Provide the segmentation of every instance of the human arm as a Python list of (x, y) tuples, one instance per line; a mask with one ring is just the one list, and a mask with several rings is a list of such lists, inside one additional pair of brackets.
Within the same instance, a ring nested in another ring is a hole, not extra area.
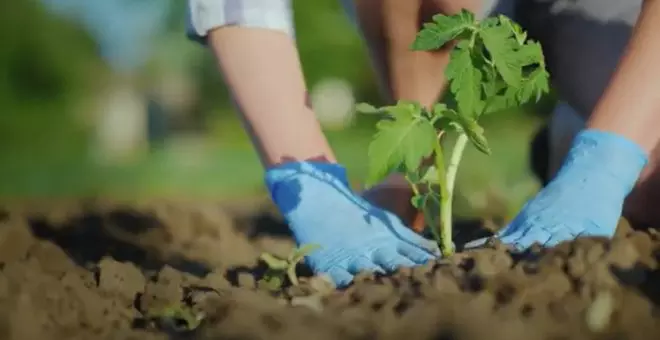
[(660, 117), (656, 114), (660, 107), (660, 99), (655, 95), (660, 84), (660, 68), (655, 62), (660, 56), (660, 44), (652, 37), (660, 27), (660, 5), (659, 1), (646, 0), (627, 46), (609, 83), (596, 105), (584, 130), (576, 136), (560, 170), (552, 181), (533, 199), (523, 209), (510, 225), (498, 234), (504, 242), (524, 248), (535, 242), (551, 245), (579, 236), (613, 236), (624, 201), (638, 180), (660, 138)]
[(424, 106), (432, 106), (442, 94), (446, 85), (444, 70), (448, 63), (451, 48), (447, 47), (436, 51), (412, 51), (410, 47), (423, 23), (430, 21), (434, 15), (441, 13), (449, 15), (458, 13), (462, 9), (467, 9), (476, 13), (485, 13), (488, 9), (483, 8), (481, 0), (412, 0), (408, 1), (390, 0), (354, 0), (355, 11), (359, 27), (369, 50), (371, 58), (388, 101), (407, 100), (417, 101)]
[[(269, 167), (287, 161), (315, 159), (331, 162), (337, 161), (322, 132), (308, 101), (306, 88), (295, 43), (290, 0), (248, 0), (239, 2), (220, 0), (188, 0), (188, 34), (191, 39), (197, 40), (208, 46), (215, 56), (219, 68), (239, 109), (240, 115), (265, 167)], [(306, 143), (299, 143), (300, 138)]]
[(216, 57), (220, 69), (239, 107), (242, 117), (265, 166), (269, 167), (286, 161), (319, 160), (336, 163), (336, 159), (325, 137), (310, 105), (298, 55), (294, 40), (282, 32), (268, 29), (234, 26), (215, 29), (209, 33), (209, 44)]
[(409, 231), (394, 215), (371, 205), (356, 195), (350, 188), (345, 170), (336, 160), (307, 101), (306, 90), (295, 43), (291, 34), (280, 25), (267, 25), (267, 20), (245, 20), (246, 16), (261, 18), (282, 17), (285, 5), (267, 15), (261, 11), (275, 3), (289, 3), (284, 0), (260, 0), (245, 1), (238, 4), (254, 6), (238, 16), (236, 9), (226, 12), (226, 6), (237, 3), (218, 0), (190, 0), (192, 4), (202, 2), (204, 9), (224, 3), (217, 16), (211, 13), (197, 23), (211, 22), (200, 29), (205, 36), (237, 104), (242, 117), (266, 168), (265, 181), (273, 201), (287, 221), (297, 244), (315, 243), (322, 247), (307, 257), (307, 262), (315, 272), (329, 274), (338, 285), (350, 283), (353, 275), (362, 270), (388, 271), (403, 265), (409, 266), (425, 262), (437, 255), (437, 246)]
[(656, 36), (660, 28), (660, 1), (654, 0), (645, 0), (641, 13), (628, 45), (610, 82), (587, 123), (587, 128), (612, 132), (625, 137), (638, 144), (645, 152), (650, 153), (654, 150), (660, 141), (660, 97), (657, 92), (660, 87), (660, 65), (658, 61), (660, 54), (660, 41)]
[[(627, 198), (624, 213), (634, 222), (646, 224), (657, 223), (659, 216), (656, 205), (660, 202), (660, 114), (660, 99), (657, 95), (657, 90), (660, 86), (660, 65), (656, 62), (660, 52), (660, 44), (654, 36), (660, 28), (660, 2), (646, 0), (635, 31), (635, 39), (631, 40), (627, 51), (622, 57), (619, 68), (614, 75), (613, 81), (587, 123), (588, 127), (610, 131), (626, 136), (637, 143), (649, 153), (649, 162), (642, 172), (635, 188)], [(617, 112), (626, 112), (618, 115)]]

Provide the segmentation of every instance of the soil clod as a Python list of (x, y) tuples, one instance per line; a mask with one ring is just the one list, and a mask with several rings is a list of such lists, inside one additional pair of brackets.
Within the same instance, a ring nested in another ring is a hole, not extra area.
[(276, 217), (271, 233), (264, 217), (250, 219), (244, 208), (238, 217), (214, 204), (168, 202), (134, 205), (96, 201), (83, 203), (26, 205), (0, 208), (0, 338), (10, 340), (37, 339), (49, 340), (80, 339), (349, 339), (566, 339), (660, 339), (660, 236), (656, 230), (620, 232), (614, 239), (584, 238), (549, 249), (538, 247), (517, 254), (497, 242), (415, 268), (403, 268), (390, 275), (358, 274), (350, 287), (338, 291), (325, 277), (302, 275), (297, 285), (286, 285), (274, 292), (259, 285), (265, 271), (256, 264), (261, 253), (285, 254), (294, 247)]

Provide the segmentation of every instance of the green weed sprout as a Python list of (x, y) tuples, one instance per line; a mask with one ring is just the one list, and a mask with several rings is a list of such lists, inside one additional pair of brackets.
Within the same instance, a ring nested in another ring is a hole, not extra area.
[(269, 253), (265, 253), (260, 256), (260, 259), (265, 262), (268, 267), (268, 269), (260, 281), (271, 291), (275, 291), (280, 289), (284, 283), (287, 276), (292, 285), (297, 286), (299, 283), (296, 273), (296, 265), (307, 255), (321, 246), (314, 244), (307, 244), (292, 250), (286, 259), (279, 258)]
[(201, 323), (204, 317), (202, 314), (197, 314), (189, 307), (182, 305), (172, 305), (149, 315), (149, 319), (157, 321), (160, 326), (179, 332), (186, 332), (195, 330)]
[[(503, 15), (476, 21), (474, 14), (464, 9), (456, 15), (436, 15), (430, 23), (424, 24), (412, 45), (413, 50), (424, 51), (451, 48), (449, 63), (445, 71), (449, 90), (447, 103), (438, 103), (430, 108), (423, 107), (418, 103), (400, 100), (396, 105), (377, 108), (365, 103), (357, 104), (357, 112), (383, 114), (384, 118), (377, 123), (377, 131), (368, 148), (369, 174), (366, 185), (370, 187), (394, 171), (404, 173), (415, 194), (411, 203), (424, 214), (425, 222), (440, 245), (444, 257), (454, 253), (452, 238), (452, 200), (455, 181), (459, 164), (468, 141), (485, 154), (491, 154), (483, 129), (478, 122), (482, 116), (508, 109), (513, 109), (533, 100), (538, 102), (545, 93), (549, 92), (548, 75), (540, 43), (526, 39), (527, 35), (517, 23)], [(457, 137), (446, 165), (441, 139), (447, 132), (456, 133)], [(440, 205), (439, 217), (428, 208)], [(423, 161), (432, 157), (433, 163)]]

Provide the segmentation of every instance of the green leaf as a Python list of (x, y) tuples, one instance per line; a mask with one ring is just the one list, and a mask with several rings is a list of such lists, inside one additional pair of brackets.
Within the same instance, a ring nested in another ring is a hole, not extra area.
[(436, 167), (434, 166), (429, 166), (424, 173), (421, 182), (426, 183), (436, 183), (438, 178), (438, 172)]
[(472, 120), (468, 120), (463, 127), (469, 139), (476, 148), (480, 151), (487, 155), (491, 155), (491, 151), (487, 141), (484, 135), (484, 130), (476, 121)]
[[(441, 202), (441, 198), (439, 192), (432, 190), (430, 190), (415, 196), (411, 199), (411, 203), (418, 209), (434, 217), (439, 215), (440, 208)], [(433, 222), (428, 220), (428, 217), (425, 221), (429, 224), (433, 224)]]
[(150, 314), (149, 318), (158, 320), (162, 324), (176, 331), (188, 331), (196, 329), (201, 323), (201, 317), (198, 317), (192, 309), (186, 306), (176, 305), (166, 307), (162, 310)]
[(284, 281), (285, 272), (283, 269), (282, 271), (268, 270), (264, 275), (260, 281), (260, 285), (263, 285), (267, 289), (271, 291), (276, 291), (281, 289), (283, 285)]
[(519, 87), (522, 77), (522, 66), (517, 51), (519, 46), (517, 42), (512, 36), (512, 32), (507, 26), (491, 26), (482, 28), (479, 32), (479, 35), (489, 53), (494, 64), (497, 70), (503, 79), (509, 86)]
[(521, 67), (527, 66), (535, 64), (539, 64), (541, 67), (545, 66), (545, 62), (543, 54), (541, 45), (537, 42), (528, 42), (520, 46), (516, 53), (516, 57)]
[(376, 114), (381, 113), (383, 112), (379, 109), (370, 104), (366, 103), (357, 103), (355, 107), (355, 111), (359, 113), (366, 114)]
[(317, 244), (305, 244), (294, 250), (289, 256), (289, 263), (294, 265), (301, 261), (302, 259), (310, 253), (316, 250), (321, 248), (321, 246)]
[(437, 103), (433, 105), (431, 112), (433, 116), (438, 118), (444, 116), (446, 111), (450, 109), (448, 107), (446, 104), (442, 103)]
[(427, 166), (423, 166), (418, 169), (414, 171), (407, 171), (406, 174), (407, 179), (411, 182), (420, 185), (424, 185), (433, 184), (437, 182), (437, 170), (435, 165), (431, 165)]
[(450, 41), (469, 30), (477, 28), (474, 14), (466, 10), (463, 10), (457, 14), (449, 16), (441, 14), (433, 16), (433, 22), (424, 24), (422, 29), (418, 33), (415, 40), (412, 45), (412, 50), (435, 50), (440, 48)]
[(547, 71), (543, 68), (539, 67), (534, 70), (523, 82), (521, 87), (517, 93), (517, 98), (521, 103), (525, 103), (533, 99), (538, 102), (544, 94), (549, 92), (549, 75)]
[(491, 97), (489, 100), (488, 106), (482, 114), (490, 114), (504, 111), (518, 106), (517, 100), (515, 100), (515, 95), (512, 99), (508, 94), (506, 94)]
[(292, 285), (297, 286), (299, 285), (299, 282), (296, 273), (296, 268), (295, 264), (291, 264), (291, 265), (287, 270), (287, 275)]
[(288, 261), (284, 259), (280, 259), (271, 254), (267, 253), (263, 253), (262, 255), (261, 253), (260, 259), (266, 263), (270, 269), (279, 270), (285, 270), (288, 266)]
[(411, 205), (417, 209), (423, 209), (424, 206), (425, 196), (421, 194), (417, 195), (414, 195), (411, 199)]
[(406, 170), (416, 169), (424, 159), (432, 154), (436, 140), (436, 132), (430, 121), (421, 115), (421, 107), (405, 103), (400, 103), (389, 109), (392, 119), (381, 120), (377, 125), (377, 132), (369, 146), (368, 152), (370, 168), (370, 172), (367, 182), (368, 187), (380, 181), (393, 171), (399, 169), (402, 165)]
[(450, 82), (450, 90), (455, 96), (457, 103), (459, 112), (466, 115), (473, 116), (477, 115), (477, 110), (481, 105), (481, 93), (482, 73), (477, 67), (473, 61), (471, 50), (467, 41), (462, 41), (451, 54), (450, 61), (446, 68), (445, 75)]
[(449, 109), (447, 105), (443, 103), (438, 103), (433, 106), (432, 112), (434, 117), (434, 128), (441, 131), (448, 132), (456, 132), (461, 130), (460, 126), (456, 123), (454, 115), (455, 111)]
[(480, 151), (490, 156), (491, 152), (486, 139), (484, 135), (484, 129), (477, 123), (475, 119), (461, 115), (452, 110), (447, 110), (445, 114), (446, 116), (460, 126), (460, 132), (465, 133), (474, 146)]
[(524, 43), (527, 38), (527, 33), (523, 31), (522, 27), (517, 23), (513, 21), (507, 17), (503, 15), (499, 15), (498, 18), (501, 23), (509, 28), (514, 35), (515, 38), (520, 45)]

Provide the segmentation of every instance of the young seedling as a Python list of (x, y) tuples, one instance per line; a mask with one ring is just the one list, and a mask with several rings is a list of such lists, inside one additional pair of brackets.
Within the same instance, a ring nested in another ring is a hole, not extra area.
[(197, 314), (189, 307), (182, 305), (172, 305), (153, 313), (149, 314), (148, 319), (156, 322), (160, 327), (178, 332), (187, 332), (195, 330), (201, 323), (204, 318), (203, 314)]
[[(452, 229), (452, 203), (454, 186), (459, 164), (468, 141), (485, 154), (492, 153), (478, 120), (485, 115), (514, 108), (533, 100), (537, 101), (549, 91), (548, 74), (540, 44), (527, 39), (527, 35), (517, 23), (502, 15), (477, 21), (473, 13), (463, 10), (455, 15), (435, 15), (432, 22), (424, 24), (412, 45), (413, 50), (426, 51), (450, 48), (450, 60), (445, 72), (449, 90), (447, 103), (438, 103), (429, 108), (411, 101), (399, 101), (396, 105), (377, 108), (365, 103), (357, 105), (358, 112), (384, 114), (385, 118), (377, 123), (377, 131), (368, 149), (370, 171), (366, 185), (370, 186), (382, 180), (394, 171), (404, 173), (415, 194), (411, 203), (423, 212), (426, 223), (439, 243), (443, 254), (447, 256), (453, 254)], [(442, 144), (443, 137), (449, 132), (456, 133), (457, 137), (446, 165)], [(433, 206), (440, 207), (439, 215), (431, 211)]]
[(295, 270), (298, 263), (307, 255), (321, 246), (314, 244), (307, 244), (295, 249), (293, 249), (286, 259), (279, 258), (269, 253), (265, 253), (260, 256), (260, 259), (265, 262), (268, 267), (268, 269), (260, 281), (271, 291), (275, 291), (280, 290), (287, 276), (292, 285), (297, 286), (299, 283)]

